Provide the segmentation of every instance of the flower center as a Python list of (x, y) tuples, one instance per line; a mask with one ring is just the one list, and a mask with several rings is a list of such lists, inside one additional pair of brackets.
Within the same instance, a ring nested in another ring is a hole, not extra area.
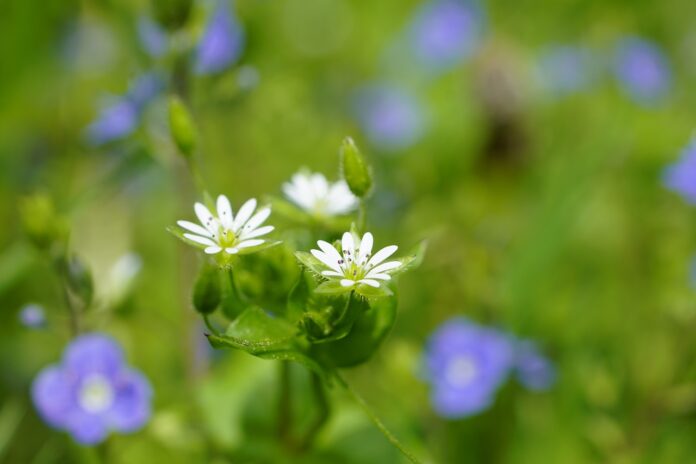
[(447, 364), (445, 372), (445, 377), (450, 384), (456, 387), (464, 387), (470, 384), (478, 375), (478, 369), (473, 359), (467, 355), (459, 355), (453, 359)]
[(89, 413), (100, 413), (110, 408), (114, 400), (114, 392), (112, 387), (108, 380), (101, 374), (93, 374), (83, 379), (78, 395), (78, 403), (82, 409)]
[(233, 231), (224, 227), (223, 225), (220, 225), (217, 237), (218, 238), (218, 242), (222, 248), (226, 248), (234, 246), (237, 240), (237, 238)]

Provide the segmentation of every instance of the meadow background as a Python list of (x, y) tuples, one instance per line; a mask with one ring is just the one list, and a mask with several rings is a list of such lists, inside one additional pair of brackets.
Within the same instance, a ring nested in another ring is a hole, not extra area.
[[(696, 462), (696, 292), (692, 269), (696, 246), (696, 209), (664, 186), (663, 171), (690, 141), (696, 123), (696, 4), (688, 0), (559, 0), (481, 1), (481, 34), (471, 52), (447, 68), (433, 70), (405, 53), (404, 34), (423, 2), (412, 0), (237, 0), (228, 4), (244, 30), (244, 51), (231, 67), (212, 76), (193, 76), (188, 84), (189, 104), (200, 132), (202, 174), (213, 192), (227, 194), (235, 205), (251, 196), (281, 195), (281, 185), (302, 166), (338, 178), (338, 148), (344, 136), (352, 135), (375, 168), (377, 187), (368, 207), (371, 229), (384, 242), (410, 246), (427, 237), (430, 247), (421, 268), (402, 277), (398, 321), (376, 358), (346, 374), (405, 444), (429, 463)], [(0, 6), (0, 382), (0, 463), (114, 462), (284, 462), (397, 463), (403, 460), (346, 395), (332, 390), (333, 416), (311, 456), (291, 457), (274, 450), (272, 414), (277, 366), (237, 351), (210, 352), (189, 301), (198, 256), (164, 231), (179, 218), (190, 218), (196, 190), (168, 135), (165, 91), (146, 108), (136, 131), (120, 140), (97, 145), (84, 136), (108, 94), (123, 95), (136, 76), (172, 65), (147, 54), (137, 36), (138, 18), (150, 13), (150, 2), (131, 0), (4, 0)], [(148, 425), (136, 435), (113, 436), (97, 456), (44, 425), (31, 404), (28, 388), (39, 369), (57, 360), (68, 338), (61, 288), (45, 257), (26, 240), (19, 218), (20, 199), (35, 192), (49, 195), (72, 224), (71, 246), (93, 269), (97, 296), (114, 303), (90, 313), (89, 325), (113, 335), (124, 345), (130, 363), (146, 374), (154, 387), (154, 413)], [(556, 383), (546, 392), (529, 392), (510, 380), (487, 412), (453, 421), (435, 415), (422, 374), (423, 349), (432, 330), (456, 314), (535, 340), (557, 368)], [(645, 38), (661, 47), (672, 75), (666, 93), (650, 103), (632, 98), (611, 71), (617, 43), (629, 35)], [(406, 138), (386, 145), (371, 137), (355, 108), (362, 88), (376, 85), (403, 89), (419, 104)], [(592, 75), (587, 84), (558, 90), (542, 62), (549, 49), (562, 43), (592, 50)], [(137, 253), (142, 266), (128, 289), (110, 287), (113, 265), (127, 253)], [(18, 312), (30, 302), (45, 307), (48, 328), (33, 331), (19, 323)], [(187, 28), (199, 36), (214, 2), (196, 2)]]

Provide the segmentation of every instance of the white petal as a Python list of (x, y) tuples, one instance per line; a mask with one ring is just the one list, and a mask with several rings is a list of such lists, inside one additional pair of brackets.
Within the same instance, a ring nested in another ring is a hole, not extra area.
[(378, 281), (370, 279), (363, 279), (359, 281), (359, 283), (368, 285), (376, 288), (380, 286), (380, 284)]
[(373, 244), (373, 236), (369, 231), (363, 235), (360, 245), (358, 256), (358, 264), (362, 265), (366, 264), (368, 255), (371, 253)]
[(233, 220), (233, 214), (232, 209), (230, 203), (228, 199), (225, 195), (219, 195), (217, 199), (217, 211), (218, 217), (225, 228), (231, 228)]
[(377, 265), (368, 272), (368, 276), (373, 273), (380, 273), (398, 268), (403, 264), (398, 261), (391, 261)]
[(217, 224), (214, 217), (207, 207), (201, 203), (194, 203), (194, 210), (198, 218), (201, 223), (208, 231), (212, 233), (216, 233)]
[(318, 250), (312, 249), (310, 251), (314, 257), (321, 261), (324, 264), (335, 271), (340, 273), (341, 269), (337, 260), (333, 259), (333, 257), (329, 256), (322, 252)]
[(262, 244), (266, 241), (262, 239), (255, 239), (251, 240), (247, 240), (243, 241), (236, 245), (236, 248), (247, 248), (257, 246)]
[(253, 230), (248, 233), (243, 232), (240, 236), (240, 240), (245, 240), (251, 238), (262, 236), (267, 234), (274, 230), (274, 226), (264, 226)]
[(342, 237), (342, 249), (343, 253), (347, 260), (348, 257), (357, 258), (355, 257), (354, 240), (352, 234), (349, 232), (345, 232)]
[(176, 223), (181, 227), (187, 230), (196, 234), (208, 237), (212, 237), (211, 233), (205, 228), (197, 224), (185, 220), (181, 220)]
[(376, 266), (382, 262), (397, 251), (398, 247), (394, 245), (383, 248), (373, 255), (373, 257), (368, 261), (367, 266)]
[(217, 246), (219, 245), (209, 238), (196, 235), (188, 233), (184, 233), (183, 236), (188, 239), (192, 241), (203, 245), (210, 246)]
[(391, 280), (391, 276), (388, 274), (382, 273), (378, 273), (374, 274), (370, 272), (364, 277), (368, 279), (387, 280)]
[(339, 272), (333, 271), (324, 271), (323, 270), (322, 275), (326, 276), (339, 277), (344, 277), (344, 274)]
[(271, 209), (268, 207), (266, 207), (257, 212), (244, 226), (244, 230), (251, 231), (259, 226), (268, 218), (271, 213)]
[(229, 247), (225, 249), (226, 253), (231, 254), (236, 254), (239, 252), (238, 248), (234, 247)]
[(233, 222), (232, 228), (235, 233), (247, 222), (253, 213), (255, 209), (257, 204), (256, 199), (252, 198), (244, 203), (238, 212)]
[(344, 287), (351, 287), (355, 285), (355, 281), (347, 279), (344, 279), (340, 280), (340, 285)]
[(340, 266), (343, 262), (343, 258), (334, 246), (325, 241), (320, 240), (316, 243), (326, 255), (328, 257), (332, 259)]
[(204, 249), (204, 252), (207, 254), (215, 254), (220, 252), (221, 250), (222, 252), (222, 248), (218, 246), (209, 246)]

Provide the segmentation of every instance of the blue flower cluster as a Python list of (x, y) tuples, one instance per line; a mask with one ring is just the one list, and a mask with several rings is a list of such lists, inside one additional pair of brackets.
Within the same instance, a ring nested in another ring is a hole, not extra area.
[(520, 340), (504, 332), (477, 324), (463, 317), (456, 317), (446, 322), (434, 332), (427, 344), (425, 359), (428, 380), (431, 385), (431, 396), (434, 409), (442, 417), (453, 419), (475, 415), (485, 410), (494, 402), (497, 391), (513, 372), (520, 383), (530, 390), (541, 391), (548, 389), (553, 385), (556, 375), (554, 367), (532, 341)]

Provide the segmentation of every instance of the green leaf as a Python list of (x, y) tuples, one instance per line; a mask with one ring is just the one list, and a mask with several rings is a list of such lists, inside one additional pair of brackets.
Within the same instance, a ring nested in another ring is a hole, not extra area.
[(216, 310), (222, 299), (222, 294), (220, 278), (220, 269), (205, 262), (199, 273), (194, 286), (192, 300), (194, 308), (201, 314), (210, 314)]
[(287, 302), (287, 316), (289, 320), (296, 321), (300, 319), (303, 313), (307, 310), (307, 306), (310, 296), (311, 289), (306, 275), (303, 269), (301, 272), (297, 282), (290, 291)]
[(316, 275), (321, 276), (321, 272), (327, 268), (321, 261), (316, 258), (310, 253), (301, 251), (298, 251), (294, 253), (296, 257), (300, 263)]
[(347, 293), (351, 292), (353, 289), (350, 287), (345, 287), (341, 286), (340, 281), (336, 280), (329, 280), (321, 283), (314, 291), (315, 293), (329, 295), (335, 295)]

